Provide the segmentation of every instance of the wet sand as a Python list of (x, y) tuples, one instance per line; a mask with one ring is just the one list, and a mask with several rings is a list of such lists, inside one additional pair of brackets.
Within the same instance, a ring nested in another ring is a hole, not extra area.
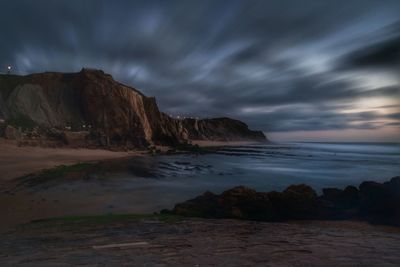
[(359, 222), (341, 222), (321, 221), (286, 223), (273, 223), (231, 220), (185, 219), (181, 221), (164, 222), (149, 219), (139, 220), (88, 223), (83, 221), (75, 222), (44, 222), (28, 224), (15, 230), (0, 235), (0, 261), (3, 266), (162, 266), (325, 266), (368, 266), (373, 267), (400, 266), (400, 228), (374, 226)]
[[(143, 175), (137, 168), (141, 166), (130, 167), (127, 162), (132, 158), (146, 156), (144, 151), (116, 152), (98, 149), (49, 148), (33, 147), (18, 147), (15, 141), (0, 139), (0, 208), (4, 217), (0, 221), (0, 232), (8, 230), (10, 227), (33, 220), (59, 216), (104, 214), (112, 212), (121, 213), (146, 213), (155, 211), (154, 204), (151, 208), (146, 205), (147, 194), (145, 186), (134, 194), (127, 190), (120, 184), (113, 184), (112, 178), (108, 180), (107, 173), (98, 173), (99, 179), (86, 180), (78, 177), (73, 179), (62, 177), (56, 181), (48, 183), (44, 182), (37, 186), (24, 185), (17, 190), (10, 190), (21, 181), (21, 177), (30, 174), (39, 172), (44, 169), (49, 169), (61, 165), (71, 165), (84, 162), (102, 162), (101, 167), (112, 165), (121, 172), (130, 172), (130, 177), (134, 177), (137, 172)], [(247, 144), (250, 142), (221, 142), (201, 141), (200, 146), (230, 146)], [(156, 211), (172, 206), (165, 207), (160, 204)], [(147, 183), (143, 178), (136, 178), (141, 179), (138, 184)], [(164, 147), (157, 147), (163, 151), (167, 149)], [(129, 184), (136, 183), (132, 180)]]
[(197, 145), (201, 147), (210, 147), (229, 146), (242, 146), (254, 144), (258, 144), (261, 142), (253, 141), (214, 141), (198, 140), (194, 140), (190, 142), (194, 145)]
[[(101, 149), (86, 149), (64, 148), (53, 148), (31, 147), (27, 146), (19, 147), (15, 141), (7, 140), (3, 138), (0, 138), (0, 182), (9, 180), (39, 171), (45, 169), (52, 168), (59, 165), (69, 165), (84, 162), (90, 162), (111, 159), (144, 155), (144, 151), (131, 151), (127, 152), (117, 151), (119, 152)], [(238, 141), (234, 142), (207, 141), (197, 140), (192, 143), (203, 147), (222, 146), (236, 146), (252, 144), (255, 142)], [(157, 147), (162, 151), (168, 150), (166, 147)]]
[[(125, 264), (136, 266), (317, 266), (400, 266), (400, 228), (380, 226), (359, 222), (337, 221), (323, 222), (319, 221), (307, 222), (274, 223), (231, 220), (183, 219), (183, 221), (167, 222), (144, 220), (117, 221), (108, 223), (60, 222), (51, 222), (27, 223), (32, 220), (71, 215), (91, 215), (113, 213), (147, 213), (146, 206), (137, 200), (149, 193), (144, 189), (143, 196), (132, 196), (130, 189), (116, 190), (111, 180), (104, 178), (78, 181), (71, 183), (68, 179), (50, 187), (46, 184), (35, 187), (26, 186), (15, 192), (0, 193), (0, 208), (2, 215), (0, 222), (0, 266), (71, 266), (84, 265), (121, 266)], [(58, 165), (101, 160), (126, 165), (120, 158), (140, 155), (140, 152), (114, 152), (103, 150), (73, 149), (49, 149), (33, 147), (16, 147), (13, 143), (3, 141), (0, 146), (0, 171), (3, 175), (0, 185), (8, 184), (12, 178)], [(204, 142), (202, 146), (213, 145), (218, 146), (229, 145), (225, 142)]]
[(15, 141), (6, 140), (0, 137), (0, 182), (9, 180), (39, 171), (45, 169), (52, 168), (59, 165), (68, 165), (83, 162), (87, 162), (135, 156), (141, 155), (143, 152), (138, 151), (122, 152), (114, 152), (109, 150), (97, 149), (85, 149), (63, 148), (20, 147), (18, 147)]
[(51, 148), (33, 147), (19, 147), (16, 142), (0, 138), (0, 209), (2, 212), (2, 218), (0, 221), (0, 232), (4, 231), (18, 224), (29, 222), (30, 220), (49, 217), (70, 215), (77, 214), (88, 214), (109, 212), (107, 203), (115, 197), (115, 192), (106, 194), (100, 196), (97, 190), (87, 186), (81, 190), (75, 187), (71, 188), (68, 187), (68, 181), (60, 181), (67, 186), (63, 188), (49, 188), (49, 190), (37, 190), (25, 187), (18, 192), (8, 193), (9, 188), (14, 186), (18, 181), (20, 177), (38, 172), (44, 169), (50, 169), (60, 165), (71, 165), (79, 163), (95, 162), (107, 160), (114, 160), (119, 161), (136, 156), (141, 156), (146, 152), (140, 151), (120, 152), (98, 149)]

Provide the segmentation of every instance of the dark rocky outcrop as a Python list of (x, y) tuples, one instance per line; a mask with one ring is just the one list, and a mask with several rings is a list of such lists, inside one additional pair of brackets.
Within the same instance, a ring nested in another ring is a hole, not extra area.
[[(228, 118), (206, 119), (202, 120), (192, 119), (174, 119), (159, 111), (155, 98), (146, 96), (137, 90), (117, 82), (109, 75), (99, 70), (82, 69), (79, 73), (60, 73), (48, 72), (24, 76), (12, 75), (0, 75), (0, 119), (5, 120), (5, 123), (21, 129), (25, 132), (29, 132), (33, 129), (42, 134), (50, 129), (58, 132), (57, 136), (64, 136), (67, 144), (72, 143), (81, 145), (139, 147), (143, 147), (153, 144), (173, 145), (196, 139), (225, 141), (236, 140), (266, 140), (262, 132), (252, 131), (242, 122)], [(79, 134), (71, 134), (66, 132), (79, 132)]]
[(279, 192), (271, 192), (267, 194), (273, 205), (277, 219), (303, 219), (310, 218), (315, 212), (315, 202), (317, 195), (315, 191), (310, 187), (301, 183), (300, 185), (291, 185), (281, 193)]
[(260, 131), (250, 131), (247, 125), (241, 121), (235, 120), (228, 118), (214, 118), (212, 119), (204, 119), (200, 120), (196, 119), (186, 119), (182, 120), (182, 124), (183, 128), (187, 130), (187, 138), (191, 140), (208, 140), (208, 139), (220, 141), (252, 140), (265, 140), (265, 135)]
[(300, 219), (356, 219), (379, 223), (395, 225), (400, 226), (400, 177), (395, 177), (386, 183), (368, 182), (363, 182), (359, 187), (349, 186), (344, 189), (329, 188), (323, 189), (323, 194), (318, 196), (312, 188), (306, 185), (292, 185), (282, 192), (273, 191), (268, 193), (259, 192), (243, 186), (236, 187), (219, 195), (207, 192), (200, 196), (182, 203), (177, 204), (171, 212), (178, 215), (195, 217), (214, 218), (232, 218), (273, 221)]
[(239, 186), (224, 192), (220, 195), (216, 195), (210, 192), (206, 192), (202, 195), (193, 199), (177, 205), (175, 206), (174, 211), (176, 214), (195, 217), (216, 218), (232, 218), (255, 219), (270, 219), (263, 216), (270, 216), (273, 212), (271, 203), (268, 198), (267, 194), (257, 192), (247, 187)]
[(396, 220), (400, 225), (400, 177), (396, 177), (387, 182), (383, 183), (369, 182), (364, 182), (359, 186), (360, 215), (366, 218), (376, 221), (389, 221)]

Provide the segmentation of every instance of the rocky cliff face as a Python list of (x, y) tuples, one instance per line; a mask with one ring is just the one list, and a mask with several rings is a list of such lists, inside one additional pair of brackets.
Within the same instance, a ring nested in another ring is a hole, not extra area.
[(91, 142), (106, 146), (115, 146), (140, 147), (152, 144), (175, 144), (187, 140), (195, 139), (206, 140), (265, 140), (263, 132), (255, 132), (248, 129), (247, 125), (241, 122), (227, 118), (198, 120), (190, 119), (178, 120), (170, 117), (159, 111), (154, 97), (147, 97), (137, 90), (117, 82), (109, 75), (99, 70), (92, 70), (84, 69), (77, 73), (43, 73), (24, 76), (10, 75), (0, 75), (0, 119), (4, 119), (9, 124), (24, 128), (31, 128), (38, 127), (46, 129), (52, 129), (64, 136), (67, 141), (72, 132), (85, 132), (84, 138)]
[(214, 118), (212, 119), (204, 119), (200, 120), (194, 119), (185, 119), (181, 121), (182, 126), (187, 132), (187, 138), (191, 140), (207, 140), (226, 141), (249, 140), (265, 140), (266, 138), (262, 131), (253, 131), (249, 130), (247, 125), (241, 121), (235, 120), (228, 118)]

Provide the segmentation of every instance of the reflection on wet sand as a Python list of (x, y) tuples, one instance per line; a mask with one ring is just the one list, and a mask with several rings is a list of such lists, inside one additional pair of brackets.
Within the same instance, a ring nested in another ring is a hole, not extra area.
[(400, 145), (376, 144), (372, 145), (354, 144), (349, 145), (319, 144), (288, 144), (286, 145), (248, 145), (241, 147), (216, 148), (213, 154), (201, 155), (184, 154), (159, 156), (145, 156), (111, 160), (63, 169), (58, 169), (52, 173), (27, 176), (2, 185), (0, 196), (0, 208), (4, 213), (4, 219), (0, 221), (2, 227), (13, 225), (35, 219), (57, 216), (114, 213), (148, 213), (171, 207), (176, 203), (192, 198), (208, 190), (218, 193), (238, 185), (245, 185), (260, 191), (281, 190), (291, 184), (307, 183), (318, 190), (324, 187), (340, 187), (350, 184), (356, 185), (365, 180), (386, 180), (400, 173)]

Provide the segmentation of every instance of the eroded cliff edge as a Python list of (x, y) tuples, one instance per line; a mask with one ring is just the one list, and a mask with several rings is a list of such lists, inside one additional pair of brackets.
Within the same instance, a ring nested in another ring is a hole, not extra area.
[(45, 137), (54, 141), (77, 146), (123, 146), (127, 148), (140, 147), (151, 145), (172, 145), (193, 140), (233, 141), (244, 140), (266, 140), (265, 135), (260, 131), (251, 131), (245, 123), (228, 118), (200, 119), (175, 119), (159, 111), (155, 98), (146, 96), (134, 88), (122, 84), (114, 80), (111, 75), (107, 74), (100, 70), (84, 69), (77, 73), (62, 73), (48, 72), (24, 76), (12, 75), (0, 75), (0, 122), (3, 126), (0, 132), (7, 137), (24, 139), (28, 142)]

